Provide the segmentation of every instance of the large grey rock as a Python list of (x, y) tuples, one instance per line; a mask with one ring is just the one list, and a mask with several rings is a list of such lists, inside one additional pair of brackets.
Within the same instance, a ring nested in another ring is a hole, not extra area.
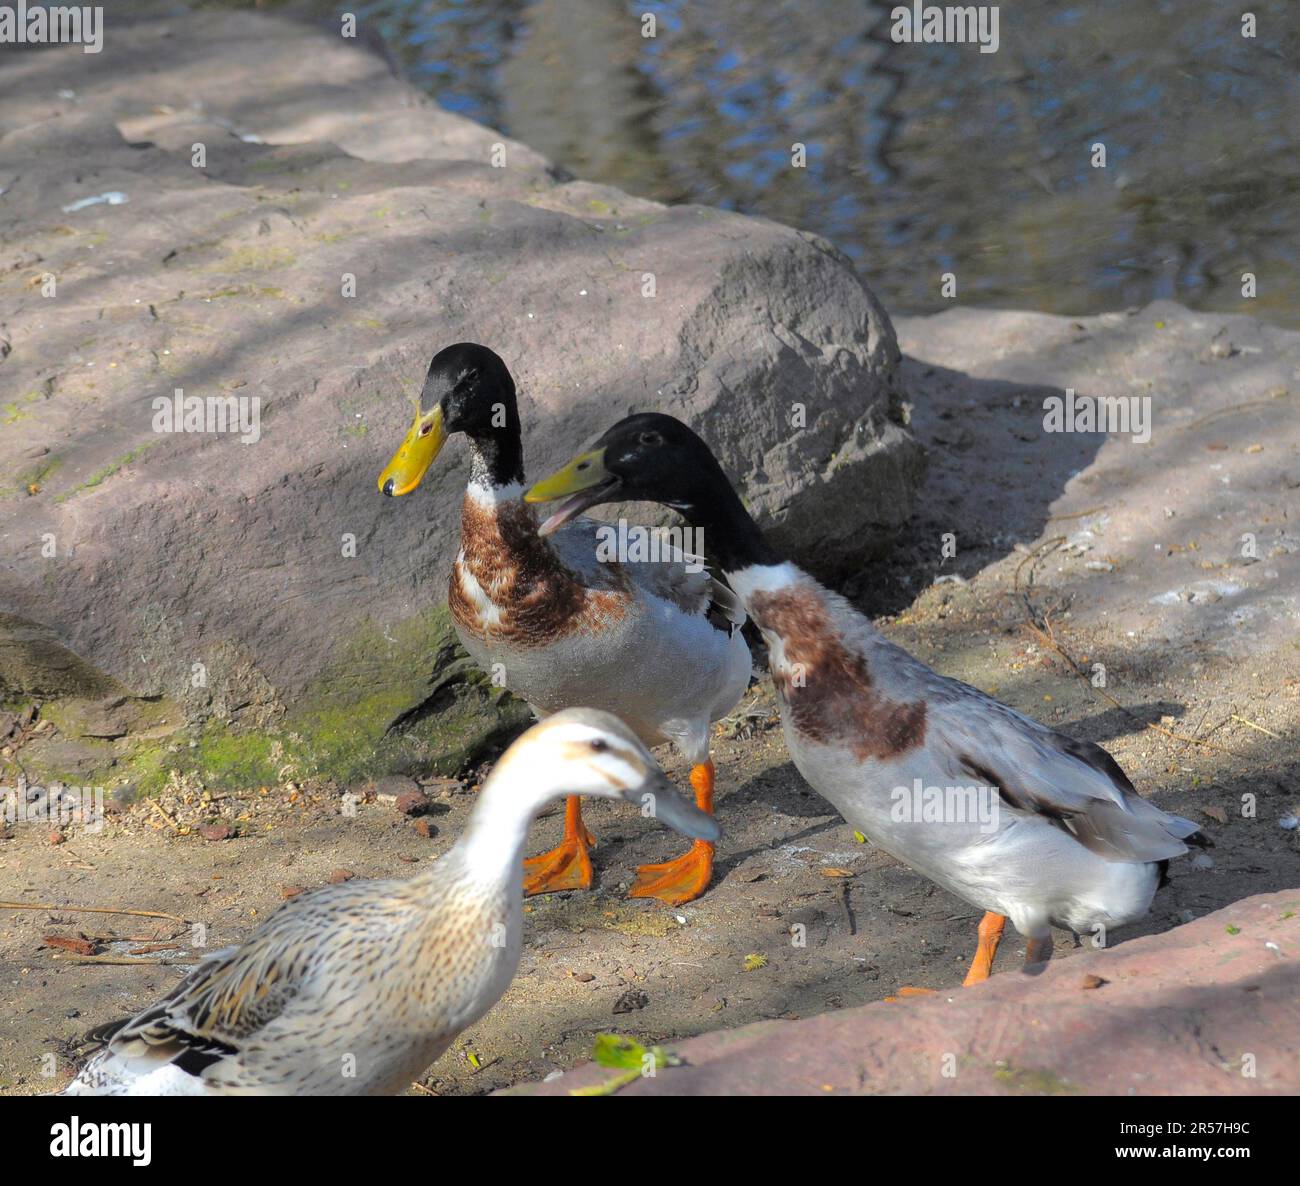
[[(828, 566), (876, 546), (907, 518), (921, 463), (893, 383), (898, 350), (887, 316), (843, 258), (821, 239), (773, 223), (696, 206), (668, 208), (597, 185), (561, 181), (538, 153), (431, 105), (373, 54), (328, 31), (258, 14), (205, 12), (133, 23), (113, 18), (101, 55), (70, 48), (8, 55), (0, 92), (0, 353), (0, 603), (133, 692), (181, 703), (187, 719), (292, 728), (295, 707), (345, 704), (347, 723), (373, 718), (386, 738), (443, 711), (432, 659), (449, 639), (444, 619), (430, 619), (454, 545), (466, 459), (454, 443), (420, 494), (395, 504), (377, 494), (374, 479), (404, 431), (430, 355), (460, 338), (488, 342), (506, 358), (519, 381), (530, 469), (540, 474), (627, 410), (657, 408), (685, 416), (711, 440), (753, 507), (789, 547)], [(260, 440), (243, 444), (234, 434), (155, 432), (153, 399), (187, 394), (260, 399)]]

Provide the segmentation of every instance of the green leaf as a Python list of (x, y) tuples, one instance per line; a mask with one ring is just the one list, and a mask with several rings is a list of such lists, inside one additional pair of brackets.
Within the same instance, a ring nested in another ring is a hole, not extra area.
[(593, 1059), (601, 1066), (616, 1069), (635, 1069), (639, 1071), (643, 1064), (646, 1048), (634, 1039), (626, 1036), (614, 1034), (597, 1034), (593, 1049)]
[(682, 1064), (681, 1060), (657, 1045), (648, 1049), (634, 1039), (623, 1035), (598, 1034), (593, 1045), (593, 1058), (599, 1065), (613, 1069), (619, 1069), (623, 1072), (602, 1083), (568, 1091), (571, 1096), (610, 1096), (642, 1076), (646, 1055), (651, 1056), (655, 1070)]

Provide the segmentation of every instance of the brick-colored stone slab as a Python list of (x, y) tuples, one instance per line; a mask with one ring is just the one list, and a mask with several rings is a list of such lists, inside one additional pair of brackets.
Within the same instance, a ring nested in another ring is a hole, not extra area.
[[(981, 986), (893, 1004), (881, 1002), (798, 1021), (769, 1021), (705, 1035), (672, 1047), (687, 1063), (621, 1089), (625, 1095), (912, 1094), (961, 1095), (1082, 1094), (1280, 1094), (1300, 1092), (1300, 888), (1252, 897), (1172, 931), (1056, 961), (1037, 978), (1010, 971)], [(552, 1082), (511, 1089), (515, 1093), (556, 1095), (606, 1080), (613, 1072), (588, 1064)], [(1106, 980), (1100, 987), (1085, 987), (1092, 976)]]

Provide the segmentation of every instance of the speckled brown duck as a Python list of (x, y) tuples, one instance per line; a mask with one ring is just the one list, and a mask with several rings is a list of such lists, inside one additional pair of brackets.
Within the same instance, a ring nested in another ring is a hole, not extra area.
[(517, 972), (522, 940), (522, 852), (529, 823), (539, 809), (563, 793), (625, 799), (684, 835), (714, 841), (717, 824), (678, 795), (639, 739), (611, 715), (587, 709), (569, 709), (530, 729), (507, 750), (487, 779), (463, 834), (450, 850), (409, 880), (369, 880), (326, 886), (288, 901), (242, 945), (214, 951), (166, 996), (130, 1019), (101, 1027), (90, 1035), (100, 1047), (66, 1091), (75, 1095), (395, 1094), (407, 1088), (454, 1040), (497, 1002)]
[(985, 913), (967, 984), (986, 979), (1007, 917), (1027, 940), (1026, 965), (1040, 964), (1050, 956), (1052, 924), (1095, 936), (1145, 915), (1168, 862), (1201, 839), (1193, 822), (1163, 812), (1141, 798), (1114, 759), (1097, 745), (1067, 738), (962, 682), (941, 676), (884, 638), (848, 602), (778, 555), (767, 542), (704, 442), (689, 427), (666, 415), (642, 414), (625, 418), (600, 437), (593, 448), (527, 492), (528, 501), (567, 499), (547, 527), (605, 501), (653, 500), (674, 508), (703, 532), (707, 547), (766, 640), (789, 752), (804, 778), (870, 840)]
[[(380, 490), (397, 497), (415, 490), (450, 435), (460, 433), (467, 439), (472, 469), (462, 504), (460, 547), (450, 574), (448, 601), (462, 645), (488, 674), (527, 701), (541, 717), (571, 705), (589, 704), (616, 714), (648, 745), (671, 741), (692, 765), (691, 782), (699, 808), (712, 812), (714, 768), (709, 756), (709, 725), (729, 713), (747, 687), (752, 663), (739, 627), (744, 617), (731, 593), (685, 557), (641, 561), (607, 556), (591, 520), (567, 521), (563, 530), (542, 536), (534, 509), (522, 501), (524, 478), (520, 420), (514, 382), (503, 360), (485, 346), (462, 342), (440, 351), (431, 362), (413, 427), (379, 478)], [(583, 824), (577, 797), (567, 800), (564, 835), (557, 849), (527, 861), (527, 893), (588, 888), (593, 880), (589, 849), (595, 842)], [(681, 858), (639, 868), (631, 894), (679, 904), (701, 895), (712, 876), (713, 846), (699, 841)]]

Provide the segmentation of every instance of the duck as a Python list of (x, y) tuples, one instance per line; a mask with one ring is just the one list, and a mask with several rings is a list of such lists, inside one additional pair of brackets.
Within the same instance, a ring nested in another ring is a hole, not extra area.
[(597, 710), (573, 707), (551, 715), (522, 734), (498, 761), (482, 788), (463, 832), (447, 852), (408, 880), (363, 880), (325, 886), (289, 900), (242, 944), (211, 952), (171, 992), (134, 1016), (90, 1031), (91, 1058), (64, 1092), (69, 1095), (391, 1095), (400, 1093), (500, 999), (517, 971), (522, 943), (522, 855), (529, 823), (539, 810), (563, 794), (622, 799), (689, 838), (716, 840), (719, 826), (678, 793), (639, 738), (614, 716)]
[[(606, 526), (581, 518), (543, 539), (534, 509), (525, 503), (521, 424), (514, 380), (503, 358), (486, 346), (463, 341), (440, 350), (431, 360), (412, 427), (377, 481), (383, 495), (403, 497), (417, 488), (450, 435), (461, 434), (467, 442), (471, 470), (461, 506), (460, 543), (449, 575), (448, 604), (462, 646), (491, 678), (525, 700), (539, 718), (575, 704), (589, 704), (616, 714), (649, 746), (670, 741), (691, 766), (690, 784), (699, 809), (712, 813), (716, 772), (710, 753), (710, 726), (730, 713), (747, 688), (753, 666), (736, 597), (679, 547), (621, 555)], [(589, 852), (596, 842), (583, 823), (579, 799), (567, 798), (563, 837), (557, 848), (528, 860), (525, 889), (528, 895), (590, 888), (594, 876)], [(639, 867), (629, 895), (680, 905), (702, 895), (712, 878), (714, 848), (699, 840), (679, 858)]]
[(899, 860), (983, 912), (965, 985), (987, 981), (1008, 918), (1026, 942), (1024, 969), (1036, 974), (1051, 958), (1053, 925), (1103, 944), (1111, 931), (1145, 915), (1172, 859), (1207, 841), (1194, 823), (1143, 800), (1115, 759), (1098, 745), (1064, 736), (966, 683), (943, 676), (887, 639), (850, 603), (777, 552), (755, 522), (705, 442), (683, 422), (661, 413), (638, 413), (620, 420), (562, 469), (531, 487), (524, 497), (531, 503), (560, 502), (539, 530), (554, 533), (575, 514), (607, 501), (651, 500), (674, 509), (701, 533), (710, 553), (765, 641), (788, 750), (799, 773), (852, 827)]

